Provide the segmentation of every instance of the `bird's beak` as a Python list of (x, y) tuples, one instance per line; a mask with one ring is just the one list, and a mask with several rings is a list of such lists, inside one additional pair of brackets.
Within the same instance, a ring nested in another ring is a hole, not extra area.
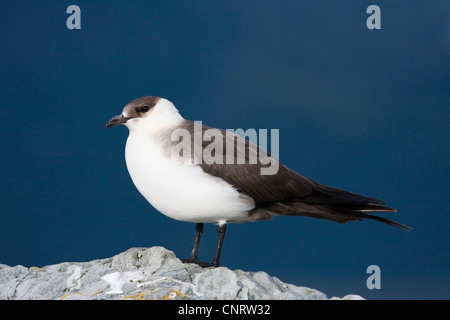
[(112, 118), (107, 122), (105, 127), (108, 128), (113, 127), (117, 125), (126, 123), (131, 117), (126, 117), (122, 115), (119, 115)]

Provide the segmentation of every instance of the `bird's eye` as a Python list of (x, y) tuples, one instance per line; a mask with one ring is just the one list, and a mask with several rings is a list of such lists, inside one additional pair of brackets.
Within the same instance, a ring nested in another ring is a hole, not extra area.
[(140, 108), (140, 112), (148, 112), (150, 109), (150, 107), (148, 106), (144, 106)]

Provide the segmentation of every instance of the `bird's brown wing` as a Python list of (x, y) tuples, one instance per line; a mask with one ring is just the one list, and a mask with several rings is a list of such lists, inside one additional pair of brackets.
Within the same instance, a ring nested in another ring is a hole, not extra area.
[[(298, 215), (331, 220), (342, 223), (354, 220), (372, 219), (406, 229), (411, 229), (402, 224), (379, 217), (367, 214), (366, 212), (392, 212), (397, 210), (383, 205), (384, 201), (367, 197), (336, 188), (327, 186), (316, 182), (303, 176), (280, 163), (258, 147), (241, 137), (224, 130), (201, 125), (202, 136), (209, 131), (210, 141), (202, 141), (202, 148), (195, 149), (193, 145), (194, 155), (203, 171), (227, 182), (232, 185), (240, 192), (254, 199), (256, 207), (252, 213), (255, 220), (262, 219), (268, 219), (275, 215)], [(271, 161), (276, 161), (279, 170), (275, 173), (270, 175), (261, 175), (261, 169), (270, 166), (266, 161), (262, 162), (258, 159), (257, 163), (250, 163), (250, 158), (256, 155), (267, 155)], [(210, 163), (197, 160), (205, 156), (205, 149), (207, 153), (222, 159), (222, 163)], [(221, 139), (222, 150), (210, 149), (214, 139)], [(183, 126), (194, 136), (194, 123), (186, 120)], [(243, 150), (238, 148), (239, 143), (245, 146), (245, 154), (242, 154)]]

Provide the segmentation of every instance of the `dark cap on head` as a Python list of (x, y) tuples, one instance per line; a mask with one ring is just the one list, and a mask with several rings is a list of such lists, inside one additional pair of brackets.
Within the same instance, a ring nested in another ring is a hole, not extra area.
[(130, 119), (137, 118), (142, 116), (153, 108), (161, 98), (153, 96), (145, 96), (134, 100), (130, 102), (125, 106), (121, 115), (116, 116), (112, 118), (107, 122), (105, 127), (108, 128), (113, 127), (117, 125), (126, 123)]

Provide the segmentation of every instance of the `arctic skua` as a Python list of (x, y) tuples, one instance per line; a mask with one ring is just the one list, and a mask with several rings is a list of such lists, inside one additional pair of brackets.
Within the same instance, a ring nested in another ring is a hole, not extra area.
[[(164, 215), (177, 220), (196, 223), (196, 235), (191, 257), (182, 261), (189, 263), (195, 263), (205, 267), (218, 266), (227, 223), (240, 223), (250, 221), (268, 220), (278, 215), (301, 216), (330, 220), (341, 223), (371, 219), (407, 230), (412, 229), (406, 225), (369, 213), (376, 212), (396, 212), (393, 208), (384, 205), (383, 201), (353, 193), (319, 183), (303, 176), (285, 166), (265, 151), (243, 138), (224, 130), (201, 125), (183, 118), (173, 103), (163, 98), (151, 96), (146, 96), (132, 101), (125, 106), (121, 114), (110, 119), (106, 125), (106, 129), (121, 124), (129, 128), (129, 133), (125, 150), (126, 164), (133, 182), (138, 190), (151, 205)], [(198, 258), (198, 251), (204, 223), (218, 223), (218, 242), (216, 254), (212, 263), (201, 262)], [(202, 136), (208, 133), (215, 139), (202, 139), (196, 142), (194, 136), (198, 135), (198, 130)], [(277, 171), (267, 174), (262, 174), (262, 169), (274, 164)], [(203, 157), (208, 154), (216, 160), (220, 157), (228, 161), (209, 161)], [(211, 142), (220, 143), (222, 147), (209, 150)], [(252, 162), (250, 156), (255, 155), (265, 157)], [(191, 137), (190, 141), (180, 141), (180, 137)], [(237, 148), (238, 145), (244, 146), (244, 150)]]

